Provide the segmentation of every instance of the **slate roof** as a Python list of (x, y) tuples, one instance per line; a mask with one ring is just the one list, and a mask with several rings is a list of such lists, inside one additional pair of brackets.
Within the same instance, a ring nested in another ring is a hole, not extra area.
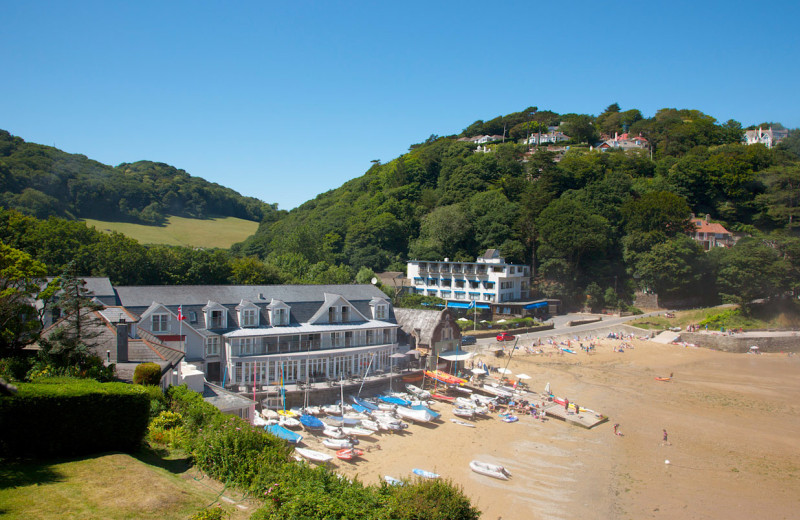
[(214, 406), (224, 413), (249, 407), (254, 405), (254, 401), (241, 395), (231, 392), (211, 383), (204, 382), (203, 397), (205, 401)]
[[(252, 302), (260, 308), (260, 324), (265, 325), (270, 322), (266, 308), (273, 300), (280, 300), (290, 306), (290, 323), (307, 323), (320, 309), (325, 302), (330, 300), (330, 295), (340, 295), (350, 302), (358, 312), (365, 316), (371, 316), (372, 312), (369, 305), (373, 298), (388, 299), (385, 293), (370, 284), (350, 285), (268, 285), (262, 286), (240, 285), (203, 285), (191, 286), (183, 285), (161, 286), (117, 286), (116, 291), (119, 303), (131, 311), (141, 315), (155, 302), (163, 305), (176, 315), (178, 306), (183, 306), (183, 314), (188, 317), (192, 311), (196, 313), (196, 321), (187, 320), (187, 324), (198, 330), (205, 328), (203, 308), (210, 302), (218, 303), (228, 310), (228, 319), (222, 328), (227, 330), (237, 328), (236, 319), (236, 308), (244, 299)], [(391, 314), (387, 321), (393, 321)]]

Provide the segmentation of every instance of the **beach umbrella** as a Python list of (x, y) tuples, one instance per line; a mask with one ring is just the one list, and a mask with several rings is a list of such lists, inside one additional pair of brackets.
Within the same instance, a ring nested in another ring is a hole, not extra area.
[(484, 369), (480, 368), (473, 368), (472, 370), (471, 368), (471, 373), (476, 374), (474, 375), (486, 374), (486, 372)]
[(458, 318), (457, 322), (458, 321), (469, 321), (468, 319), (464, 318)]
[(531, 379), (531, 376), (530, 376), (526, 374), (518, 374), (517, 377), (518, 379), (523, 380)]
[(500, 373), (505, 375), (513, 373), (510, 370), (506, 368), (499, 368), (496, 370)]
[(395, 353), (391, 355), (390, 358), (401, 359), (406, 357), (406, 354), (404, 353)]

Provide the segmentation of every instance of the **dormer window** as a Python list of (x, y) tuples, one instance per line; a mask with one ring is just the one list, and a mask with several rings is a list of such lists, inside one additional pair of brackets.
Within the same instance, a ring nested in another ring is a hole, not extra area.
[(219, 328), (223, 328), (223, 323), (224, 315), (223, 311), (219, 310), (212, 310), (210, 313), (210, 319), (209, 328), (215, 329)]
[(377, 305), (375, 308), (375, 319), (382, 320), (386, 319), (387, 317), (387, 309), (386, 305)]
[(241, 327), (253, 327), (258, 325), (257, 316), (257, 310), (253, 308), (246, 308), (241, 311)]
[(346, 305), (341, 308), (341, 322), (345, 323), (349, 321), (349, 309)]
[(336, 309), (333, 307), (329, 307), (328, 312), (328, 322), (330, 323), (334, 323), (337, 321), (336, 318)]
[(288, 314), (286, 310), (287, 309), (279, 308), (273, 310), (273, 317), (272, 324), (275, 326), (282, 325), (286, 325), (288, 322)]

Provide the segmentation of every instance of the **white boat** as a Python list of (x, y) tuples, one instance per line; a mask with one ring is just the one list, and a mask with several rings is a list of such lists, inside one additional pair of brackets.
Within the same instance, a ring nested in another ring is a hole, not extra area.
[(306, 459), (316, 462), (324, 463), (332, 460), (333, 456), (313, 450), (304, 448), (295, 448), (295, 453)]
[(464, 397), (456, 397), (454, 401), (455, 405), (459, 407), (470, 408), (474, 407), (475, 406), (475, 402), (471, 399)]
[(381, 429), (378, 422), (373, 420), (366, 419), (362, 419), (361, 422), (361, 426), (366, 429), (371, 430), (374, 432), (379, 430)]
[(352, 441), (348, 439), (325, 439), (321, 442), (328, 448), (336, 450), (348, 448), (353, 448), (358, 441)]
[(454, 423), (463, 426), (475, 428), (475, 425), (471, 423), (463, 421), (456, 419), (449, 419)]
[(341, 430), (346, 436), (372, 436), (376, 431), (360, 427), (342, 427)]
[(252, 424), (257, 427), (262, 427), (268, 425), (268, 423), (267, 419), (263, 418), (259, 413), (255, 413), (257, 414), (254, 414)]
[(403, 484), (402, 480), (393, 477), (386, 475), (388, 476), (384, 476), (384, 480), (390, 485), (395, 485), (402, 486)]
[(461, 417), (471, 418), (475, 416), (475, 412), (472, 408), (460, 407), (455, 407), (452, 411), (454, 415)]
[(431, 398), (431, 393), (416, 386), (411, 384), (406, 384), (405, 386), (409, 393), (413, 394), (415, 396), (419, 399), (426, 400)]
[(341, 407), (338, 405), (326, 405), (321, 408), (321, 411), (329, 415), (341, 416)]
[(424, 410), (420, 410), (403, 407), (399, 406), (395, 412), (402, 418), (411, 420), (415, 422), (421, 422), (425, 423), (430, 422), (435, 418), (431, 414)]
[(335, 428), (325, 427), (322, 432), (325, 436), (336, 439), (340, 439), (346, 436), (343, 432), (341, 428)]
[(500, 465), (493, 464), (475, 460), (474, 460), (469, 463), (470, 467), (474, 472), (502, 480), (508, 480), (511, 476), (510, 472)]
[(499, 386), (495, 386), (490, 384), (484, 384), (483, 388), (485, 391), (497, 396), (503, 397), (507, 397), (509, 398), (513, 396), (513, 393), (506, 390)]
[(477, 394), (472, 394), (471, 398), (474, 403), (485, 406), (496, 402), (496, 397), (490, 397), (484, 396)]
[(279, 417), (279, 424), (284, 427), (293, 429), (300, 428), (301, 424), (299, 420), (292, 417), (284, 416)]
[(400, 420), (388, 417), (377, 417), (376, 420), (381, 428), (381, 429), (393, 431), (400, 430), (408, 427), (408, 425)]
[(280, 415), (274, 410), (266, 408), (261, 411), (261, 415), (266, 419), (277, 419)]
[(343, 417), (347, 419), (352, 419), (360, 422), (361, 421), (365, 419), (370, 419), (368, 418), (370, 417), (363, 413), (352, 411), (354, 412), (349, 412), (345, 413)]
[(397, 405), (386, 403), (380, 402), (382, 403), (377, 403), (379, 410), (388, 411), (394, 411), (397, 407)]

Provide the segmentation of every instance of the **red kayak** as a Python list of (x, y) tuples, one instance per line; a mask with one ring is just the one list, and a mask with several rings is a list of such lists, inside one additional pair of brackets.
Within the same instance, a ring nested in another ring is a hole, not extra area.
[(468, 381), (465, 379), (459, 378), (450, 374), (437, 370), (432, 372), (430, 371), (425, 371), (425, 375), (430, 378), (434, 379), (438, 381), (446, 384), (461, 385), (466, 383)]
[(365, 452), (363, 450), (356, 448), (347, 448), (336, 451), (336, 457), (342, 460), (350, 460), (354, 458), (362, 456)]
[(449, 402), (454, 401), (455, 398), (453, 397), (437, 394), (432, 393), (431, 396), (432, 398), (443, 401), (447, 401)]

